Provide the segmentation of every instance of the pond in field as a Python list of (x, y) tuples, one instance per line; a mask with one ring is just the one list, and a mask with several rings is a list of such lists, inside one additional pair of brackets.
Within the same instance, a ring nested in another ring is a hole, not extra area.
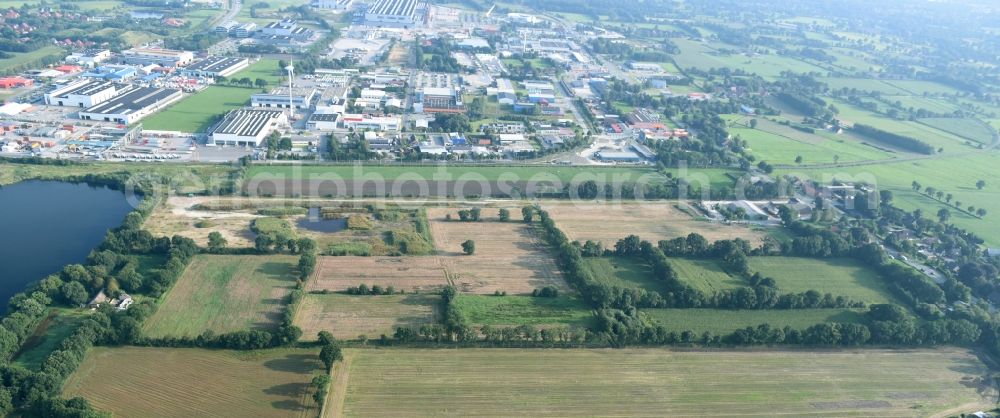
[(301, 229), (316, 232), (330, 233), (342, 231), (347, 228), (347, 218), (337, 218), (325, 219), (321, 213), (321, 209), (317, 207), (309, 208), (306, 216), (296, 221), (296, 226)]
[(50, 181), (26, 181), (0, 188), (0, 305), (4, 306), (12, 295), (23, 290), (27, 284), (39, 280), (52, 273), (58, 272), (64, 265), (84, 262), (91, 250), (101, 243), (107, 230), (119, 226), (132, 208), (123, 192), (103, 186), (93, 186), (85, 184)]

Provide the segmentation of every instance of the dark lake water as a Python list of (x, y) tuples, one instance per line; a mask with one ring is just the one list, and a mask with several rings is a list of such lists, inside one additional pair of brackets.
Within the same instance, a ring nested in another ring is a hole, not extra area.
[(107, 230), (120, 225), (126, 215), (133, 209), (122, 192), (103, 186), (50, 181), (27, 181), (0, 188), (0, 306), (5, 306), (12, 295), (24, 289), (27, 284), (60, 270), (64, 265), (84, 262), (90, 251), (101, 243)]
[(322, 219), (321, 210), (317, 207), (309, 208), (307, 216), (296, 221), (296, 227), (311, 231), (329, 233), (338, 232), (347, 228), (347, 218)]

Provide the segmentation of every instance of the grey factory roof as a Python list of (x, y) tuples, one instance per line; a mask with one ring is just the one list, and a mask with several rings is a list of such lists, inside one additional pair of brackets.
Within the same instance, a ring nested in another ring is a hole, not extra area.
[(135, 87), (123, 90), (120, 94), (107, 101), (84, 110), (82, 113), (109, 114), (130, 114), (141, 110), (156, 104), (173, 96), (181, 94), (181, 90), (150, 87)]
[(229, 134), (241, 136), (256, 137), (261, 131), (265, 129), (272, 119), (279, 117), (281, 113), (280, 111), (264, 110), (256, 110), (242, 109), (230, 112), (220, 124), (213, 132), (213, 134)]

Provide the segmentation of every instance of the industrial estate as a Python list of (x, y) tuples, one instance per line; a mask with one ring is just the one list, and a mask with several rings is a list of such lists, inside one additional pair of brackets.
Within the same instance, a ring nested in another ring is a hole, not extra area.
[[(9, 299), (0, 327), (0, 411), (22, 417), (655, 416), (999, 416), (1000, 318), (1000, 156), (1000, 52), (995, 5), (975, 0), (872, 2), (607, 0), (491, 1), (352, 0), (0, 0), (0, 271)], [(90, 210), (98, 194), (108, 207)]]

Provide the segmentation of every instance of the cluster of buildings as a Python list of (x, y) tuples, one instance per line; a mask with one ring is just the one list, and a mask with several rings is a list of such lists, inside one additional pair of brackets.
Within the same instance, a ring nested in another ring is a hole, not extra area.
[(271, 22), (261, 27), (252, 22), (242, 23), (234, 21), (226, 21), (217, 25), (213, 30), (219, 34), (224, 34), (229, 37), (238, 39), (241, 45), (265, 45), (272, 46), (281, 50), (292, 52), (299, 52), (307, 48), (319, 39), (320, 35), (314, 30), (301, 26), (295, 19), (284, 19)]
[(363, 12), (363, 21), (364, 25), (374, 27), (382, 27), (407, 29), (414, 28), (425, 24), (427, 17), (427, 4), (415, 0), (378, 0), (368, 6)]

